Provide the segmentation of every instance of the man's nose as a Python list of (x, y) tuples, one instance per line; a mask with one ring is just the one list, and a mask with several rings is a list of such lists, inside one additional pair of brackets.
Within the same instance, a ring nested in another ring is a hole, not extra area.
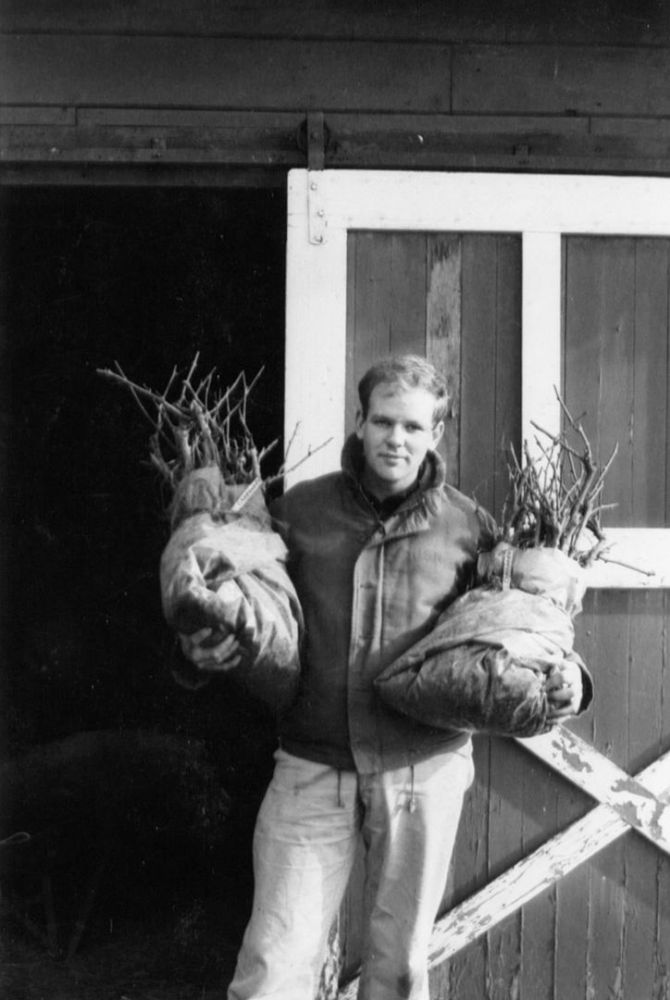
[(396, 446), (400, 446), (403, 442), (404, 436), (404, 431), (401, 424), (392, 424), (389, 429), (389, 442)]

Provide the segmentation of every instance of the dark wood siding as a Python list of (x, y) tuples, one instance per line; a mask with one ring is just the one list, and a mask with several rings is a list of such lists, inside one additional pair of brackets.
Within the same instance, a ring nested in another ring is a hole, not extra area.
[(668, 433), (668, 415), (670, 411), (669, 360), (668, 277), (670, 270), (670, 241), (665, 239), (607, 239), (571, 237), (565, 239), (565, 390), (568, 406), (583, 414), (584, 426), (602, 459), (617, 445), (618, 453), (608, 478), (608, 495), (617, 502), (616, 510), (605, 514), (605, 523), (635, 527), (665, 527), (670, 525), (670, 437)]
[(32, 181), (38, 173), (67, 182), (73, 169), (84, 169), (90, 183), (115, 170), (115, 178), (160, 183), (211, 181), (219, 168), (239, 168), (281, 179), (287, 167), (306, 164), (305, 119), (316, 111), (326, 115), (326, 166), (431, 169), (492, 169), (667, 173), (670, 102), (666, 82), (670, 42), (670, 17), (661, 5), (649, 3), (644, 13), (594, 0), (586, 5), (570, 0), (542, 5), (445, 3), (362, 5), (331, 2), (262, 4), (249, 0), (233, 5), (198, 0), (190, 5), (112, 2), (4, 3), (0, 30), (0, 161), (8, 177)]

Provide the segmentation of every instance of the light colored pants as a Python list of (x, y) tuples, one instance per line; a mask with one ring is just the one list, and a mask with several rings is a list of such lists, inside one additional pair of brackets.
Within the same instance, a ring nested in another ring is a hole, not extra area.
[(428, 1000), (427, 954), (432, 927), (444, 891), (464, 794), (474, 777), (470, 744), (456, 751), (440, 754), (409, 768), (369, 775), (337, 770), (277, 751), (275, 772), (260, 809), (254, 837), (255, 892), (252, 915), (244, 937), (227, 1000), (315, 1000), (329, 932), (344, 895), (361, 833), (366, 849), (366, 913), (359, 1000)]

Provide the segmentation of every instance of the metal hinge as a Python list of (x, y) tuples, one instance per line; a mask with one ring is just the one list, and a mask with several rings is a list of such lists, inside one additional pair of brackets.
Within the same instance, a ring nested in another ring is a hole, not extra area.
[(327, 221), (325, 208), (322, 195), (321, 175), (319, 171), (308, 171), (308, 234), (309, 242), (313, 244), (322, 244), (326, 243), (327, 227)]
[(325, 153), (329, 138), (329, 132), (322, 112), (309, 112), (298, 133), (298, 145), (306, 153), (308, 174), (308, 234), (309, 242), (316, 245), (326, 243), (327, 231), (326, 211), (321, 188), (321, 174), (325, 165)]

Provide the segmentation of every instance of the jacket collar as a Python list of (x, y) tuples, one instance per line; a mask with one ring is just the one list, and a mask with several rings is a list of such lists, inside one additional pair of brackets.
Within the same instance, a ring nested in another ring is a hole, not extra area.
[[(436, 451), (429, 450), (420, 469), (417, 483), (407, 492), (406, 499), (427, 500), (434, 498), (444, 484), (446, 477), (446, 466), (440, 455)], [(346, 440), (342, 452), (341, 459), (342, 469), (346, 479), (358, 491), (362, 491), (362, 476), (364, 460), (362, 443), (356, 434), (352, 433)]]

